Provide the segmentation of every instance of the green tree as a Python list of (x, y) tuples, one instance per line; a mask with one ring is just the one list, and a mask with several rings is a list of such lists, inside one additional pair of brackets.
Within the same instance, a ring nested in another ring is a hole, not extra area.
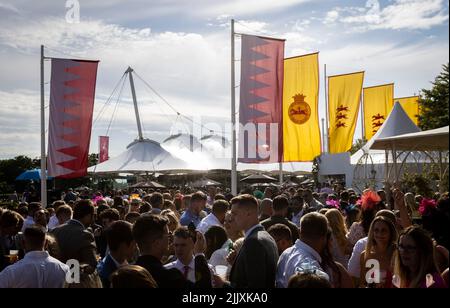
[(443, 70), (435, 79), (430, 90), (423, 89), (419, 101), (420, 110), (419, 121), (419, 125), (422, 130), (427, 130), (447, 126), (449, 122), (449, 63), (443, 66)]
[(350, 150), (351, 155), (353, 155), (355, 153), (364, 146), (367, 142), (367, 140), (365, 139), (357, 139), (355, 143), (353, 144), (351, 149)]
[(12, 159), (0, 160), (0, 181), (4, 181), (9, 184), (14, 184), (15, 178), (23, 172), (30, 169), (37, 167), (32, 159), (26, 156), (18, 156)]

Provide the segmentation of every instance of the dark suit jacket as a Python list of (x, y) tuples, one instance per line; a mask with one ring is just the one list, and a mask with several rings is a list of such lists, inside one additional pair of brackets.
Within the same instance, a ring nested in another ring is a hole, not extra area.
[(109, 278), (111, 274), (115, 272), (118, 269), (115, 263), (110, 254), (109, 254), (98, 264), (97, 269), (97, 271), (102, 282), (103, 287), (106, 288), (110, 288), (110, 282)]
[(278, 251), (277, 246), (273, 238), (266, 232), (262, 226), (259, 226), (254, 229), (245, 240), (242, 247), (239, 252), (232, 267), (230, 274), (230, 279), (231, 287), (238, 288), (274, 288), (278, 258)]
[(201, 255), (197, 256), (195, 259), (196, 276), (197, 280), (195, 284), (184, 278), (182, 274), (179, 270), (174, 268), (170, 269), (166, 269), (163, 265), (160, 260), (153, 256), (149, 255), (141, 256), (137, 259), (136, 264), (143, 267), (148, 270), (153, 277), (160, 288), (211, 288), (211, 275), (205, 257)]
[(50, 232), (55, 236), (60, 249), (60, 260), (64, 263), (69, 259), (76, 259), (82, 264), (88, 264), (95, 269), (97, 265), (96, 252), (96, 247), (94, 235), (83, 227), (78, 221), (70, 220), (65, 224), (57, 227)]
[(273, 216), (261, 222), (261, 225), (267, 230), (272, 226), (276, 224), (281, 224), (285, 225), (291, 230), (292, 238), (292, 243), (296, 243), (295, 242), (299, 237), (299, 230), (297, 226), (286, 218), (281, 216)]

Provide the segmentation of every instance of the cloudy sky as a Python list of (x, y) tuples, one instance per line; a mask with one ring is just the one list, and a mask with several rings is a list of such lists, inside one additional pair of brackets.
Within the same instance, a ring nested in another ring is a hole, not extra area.
[[(97, 152), (99, 135), (109, 134), (110, 138), (110, 155), (117, 155), (138, 135), (132, 107), (129, 85), (119, 82), (128, 65), (179, 112), (204, 123), (216, 123), (223, 126), (230, 120), (230, 18), (237, 19), (236, 30), (241, 33), (267, 35), (286, 39), (286, 57), (320, 50), (320, 65), (327, 64), (328, 75), (366, 70), (365, 86), (395, 82), (395, 97), (415, 95), (423, 88), (427, 88), (449, 58), (449, 5), (447, 0), (193, 0), (120, 0), (79, 1), (80, 21), (74, 23), (70, 9), (75, 1), (62, 1), (0, 0), (0, 160), (21, 154), (36, 157), (40, 152), (39, 47), (44, 43), (48, 57), (74, 57), (100, 60), (98, 73), (94, 116), (95, 120), (91, 141), (91, 152)], [(140, 106), (145, 136), (160, 142), (177, 129), (192, 129), (192, 123), (182, 119), (144, 84), (140, 79), (136, 78), (136, 89)], [(320, 99), (321, 108), (320, 117), (325, 117), (323, 88)], [(49, 79), (50, 62), (45, 62), (47, 83)], [(236, 53), (239, 58), (239, 38), (236, 38)], [(356, 136), (360, 136), (361, 130), (357, 127)], [(46, 95), (50, 87), (46, 84)]]

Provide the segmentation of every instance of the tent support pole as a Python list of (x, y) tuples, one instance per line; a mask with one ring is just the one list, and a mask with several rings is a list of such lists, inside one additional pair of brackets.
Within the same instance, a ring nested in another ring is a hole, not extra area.
[(139, 112), (137, 102), (135, 89), (134, 84), (134, 80), (132, 74), (133, 70), (131, 67), (127, 67), (129, 68), (125, 72), (129, 74), (129, 78), (132, 95), (134, 106), (136, 119), (137, 123), (139, 138), (139, 140), (143, 140), (143, 137), (141, 124)]

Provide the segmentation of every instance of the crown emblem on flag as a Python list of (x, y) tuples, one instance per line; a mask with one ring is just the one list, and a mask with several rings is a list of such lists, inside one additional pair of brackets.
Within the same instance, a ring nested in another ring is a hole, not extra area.
[(291, 103), (289, 107), (288, 113), (290, 120), (296, 124), (300, 125), (306, 123), (309, 119), (311, 115), (311, 109), (309, 105), (305, 100), (305, 95), (301, 94), (297, 94), (293, 96), (294, 100), (295, 101)]

